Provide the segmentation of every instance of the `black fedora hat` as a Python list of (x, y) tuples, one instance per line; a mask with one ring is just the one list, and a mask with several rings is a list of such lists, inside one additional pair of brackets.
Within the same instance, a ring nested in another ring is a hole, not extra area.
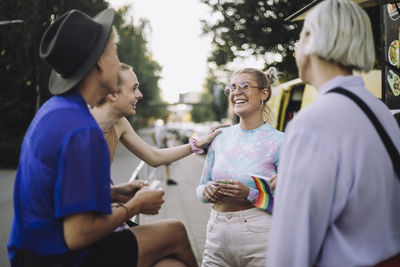
[(115, 15), (115, 11), (111, 8), (102, 11), (93, 18), (78, 10), (71, 10), (60, 17), (52, 24), (48, 28), (42, 38), (39, 50), (40, 56), (52, 69), (49, 80), (49, 89), (52, 94), (57, 95), (62, 94), (70, 90), (83, 80), (93, 67), (103, 52), (109, 40), (113, 22)]

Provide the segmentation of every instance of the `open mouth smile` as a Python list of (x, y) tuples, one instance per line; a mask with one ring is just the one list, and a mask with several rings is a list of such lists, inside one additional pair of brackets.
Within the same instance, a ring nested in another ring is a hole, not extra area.
[(236, 99), (232, 102), (236, 105), (239, 104), (243, 104), (247, 102), (247, 100), (245, 99)]

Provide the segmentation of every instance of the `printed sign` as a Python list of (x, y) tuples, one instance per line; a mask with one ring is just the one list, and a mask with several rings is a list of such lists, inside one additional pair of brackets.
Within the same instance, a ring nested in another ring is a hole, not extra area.
[(382, 8), (383, 31), (382, 48), (385, 52), (383, 57), (384, 61), (382, 65), (382, 72), (383, 88), (382, 97), (384, 101), (390, 109), (400, 109), (400, 2), (387, 4)]

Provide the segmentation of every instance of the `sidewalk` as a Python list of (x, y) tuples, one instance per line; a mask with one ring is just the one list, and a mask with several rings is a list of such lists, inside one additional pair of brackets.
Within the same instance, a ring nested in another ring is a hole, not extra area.
[(13, 196), (13, 189), (16, 172), (16, 170), (0, 170), (0, 210), (1, 214), (0, 227), (0, 267), (4, 267), (9, 266), (9, 262), (8, 257), (7, 250), (6, 246), (8, 241), (12, 220), (13, 212), (13, 204), (12, 200)]
[(191, 155), (181, 160), (171, 164), (171, 176), (178, 182), (178, 186), (166, 186), (165, 179), (163, 180), (162, 187), (165, 191), (165, 202), (162, 207), (159, 214), (155, 216), (151, 216), (141, 215), (140, 219), (140, 223), (144, 223), (166, 218), (176, 218), (183, 222), (186, 228), (192, 247), (192, 248), (200, 266), (204, 248), (207, 222), (209, 217), (211, 205), (207, 205), (200, 202), (196, 197), (196, 190), (200, 177), (204, 161), (204, 160), (201, 156)]

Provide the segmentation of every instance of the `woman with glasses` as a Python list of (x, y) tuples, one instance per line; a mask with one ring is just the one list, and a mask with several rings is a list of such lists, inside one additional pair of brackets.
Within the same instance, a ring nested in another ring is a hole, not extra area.
[(252, 68), (245, 68), (234, 73), (231, 78), (231, 83), (226, 86), (225, 92), (228, 96), (235, 113), (241, 119), (238, 124), (222, 129), (222, 133), (215, 137), (208, 150), (207, 157), (200, 183), (197, 189), (197, 198), (203, 202), (213, 204), (209, 221), (207, 227), (206, 242), (202, 266), (265, 266), (268, 244), (271, 214), (254, 206), (257, 200), (259, 193), (252, 176), (275, 177), (278, 168), (279, 154), (284, 134), (271, 126), (268, 122), (271, 116), (267, 103), (271, 96), (271, 85), (276, 79), (276, 68), (270, 68), (266, 73)]

